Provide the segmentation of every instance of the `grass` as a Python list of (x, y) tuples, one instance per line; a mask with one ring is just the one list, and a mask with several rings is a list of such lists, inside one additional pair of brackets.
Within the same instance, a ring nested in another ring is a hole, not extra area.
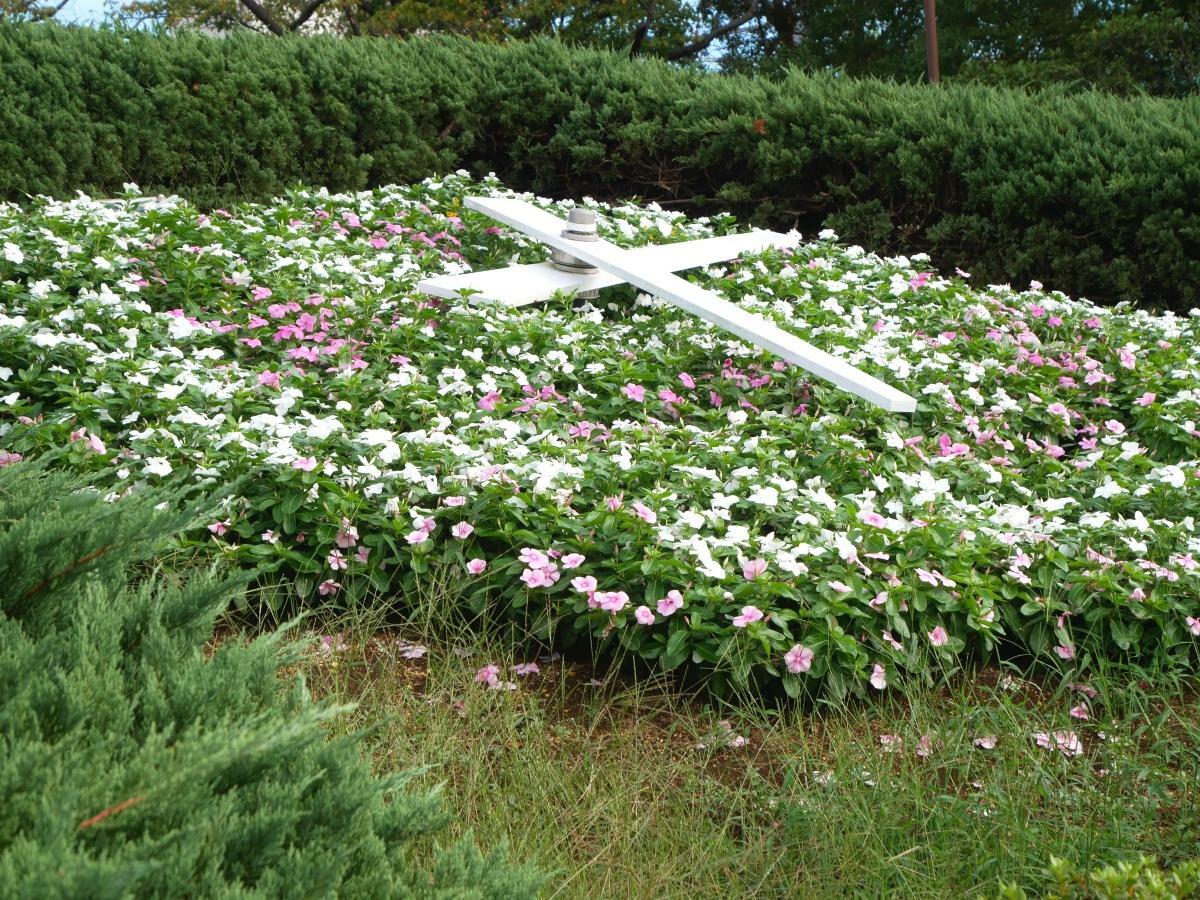
[[(541, 657), (539, 675), (512, 676), (513, 658), (467, 630), (421, 629), (403, 636), (429, 647), (423, 659), (405, 659), (399, 633), (381, 629), (379, 619), (328, 623), (327, 634), (342, 629), (344, 648), (312, 652), (303, 668), (315, 695), (358, 705), (336, 728), (363, 731), (380, 771), (427, 767), (424, 779), (441, 784), (458, 832), (471, 830), (485, 846), (508, 839), (518, 858), (535, 860), (552, 874), (546, 898), (864, 896), (994, 896), (1004, 882), (1039, 892), (1050, 886), (1045, 870), (1052, 855), (1089, 868), (1150, 854), (1166, 865), (1200, 856), (1200, 711), (1184, 680), (1119, 670), (1090, 673), (1086, 683), (1097, 692), (1085, 722), (1069, 714), (1084, 698), (1064, 683), (1035, 682), (1014, 671), (989, 668), (857, 705), (801, 709), (747, 699), (723, 705), (662, 678), (598, 674), (583, 662)], [(1084, 749), (1078, 757), (1039, 747), (1032, 734), (1075, 731)], [(473, 680), (479, 666), (499, 663), (516, 690), (491, 690)], [(975, 740), (994, 734), (995, 749), (979, 749)]]

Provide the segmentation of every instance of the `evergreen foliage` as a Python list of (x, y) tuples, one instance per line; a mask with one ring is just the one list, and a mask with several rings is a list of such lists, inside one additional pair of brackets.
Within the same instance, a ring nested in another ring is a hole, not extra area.
[[(1121, 898), (1139, 898), (1143, 900), (1179, 900), (1200, 897), (1200, 860), (1187, 860), (1169, 868), (1160, 866), (1152, 857), (1142, 856), (1135, 860), (1085, 871), (1065, 860), (1052, 858), (1047, 873), (1055, 885), (1042, 895), (1049, 900), (1117, 900)], [(1000, 900), (1028, 900), (1029, 895), (1018, 886), (1004, 885), (999, 894)]]
[(414, 867), (403, 851), (414, 838), (434, 832), (446, 821), (435, 796), (405, 788), (412, 773), (375, 779), (354, 738), (328, 740), (321, 724), (341, 710), (313, 703), (300, 679), (282, 686), (276, 673), (300, 651), (279, 633), (248, 642), (232, 638), (211, 647), (214, 623), (245, 579), (207, 571), (181, 580), (147, 567), (167, 537), (194, 520), (192, 515), (155, 508), (172, 497), (149, 491), (111, 503), (70, 476), (23, 462), (0, 469), (0, 786), (6, 813), (0, 820), (0, 895), (7, 897), (295, 896), (508, 898), (532, 896), (538, 880), (530, 871), (509, 865), (500, 850), (486, 856), (466, 841), (438, 854), (429, 872)]
[(775, 80), (715, 75), (547, 42), (494, 45), (447, 39), (392, 41), (370, 39), (161, 36), (40, 26), (6, 26), (0, 34), (0, 197), (116, 193), (126, 180), (212, 205), (275, 196), (297, 181), (342, 190), (410, 181), (462, 167), (495, 172), (512, 186), (577, 197), (639, 195), (696, 211), (729, 210), (756, 223), (814, 231), (826, 225), (878, 252), (928, 252), (942, 268), (963, 267), (981, 281), (1023, 283), (1036, 278), (1055, 289), (1097, 300), (1126, 300), (1183, 311), (1200, 301), (1200, 97), (1176, 101), (961, 86), (940, 88), (792, 73)]

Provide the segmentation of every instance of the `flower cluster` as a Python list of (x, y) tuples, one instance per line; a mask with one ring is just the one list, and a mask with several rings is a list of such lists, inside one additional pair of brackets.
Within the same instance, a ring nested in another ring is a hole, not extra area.
[[(689, 661), (730, 676), (778, 679), (791, 692), (822, 686), (836, 692), (886, 690), (898, 673), (1009, 643), (1064, 667), (1101, 654), (1182, 660), (1194, 657), (1200, 626), (1200, 319), (1094, 306), (1033, 285), (1023, 290), (934, 275), (926, 258), (881, 258), (823, 233), (816, 241), (699, 270), (688, 276), (920, 398), (911, 421), (881, 412), (683, 312), (623, 286), (591, 302), (561, 297), (527, 309), (433, 299), (414, 290), (422, 276), (542, 260), (543, 247), (462, 207), (467, 193), (505, 194), (500, 184), (456, 177), (353, 194), (300, 190), (272, 204), (203, 212), (176, 198), (46, 199), (0, 207), (0, 466), (52, 449), (118, 494), (169, 478), (238, 487), (221, 516), (196, 538), (233, 558), (274, 567), (312, 602), (401, 602), (435, 576), (478, 611), (487, 608), (558, 640), (589, 633), (670, 668)], [(727, 218), (690, 220), (654, 207), (595, 205), (604, 237), (627, 246), (708, 236), (731, 228)], [(529, 198), (560, 214), (567, 205)]]

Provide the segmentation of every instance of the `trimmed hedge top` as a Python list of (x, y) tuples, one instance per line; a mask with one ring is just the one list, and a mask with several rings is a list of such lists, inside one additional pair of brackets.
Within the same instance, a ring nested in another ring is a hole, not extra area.
[(299, 181), (344, 190), (412, 180), (458, 168), (497, 172), (510, 184), (559, 195), (642, 196), (702, 211), (719, 206), (757, 223), (813, 230), (826, 225), (879, 251), (928, 252), (941, 267), (969, 269), (978, 280), (1020, 283), (1036, 278), (1070, 294), (1185, 310), (1200, 299), (1200, 100), (1120, 99), (1100, 94), (1037, 93), (974, 87), (935, 88), (792, 73), (780, 81), (724, 76), (546, 42), (489, 45), (442, 38), (401, 42), (373, 39), (156, 36), (141, 33), (9, 26), (0, 32), (0, 196), (13, 199), (29, 194), (116, 193), (128, 181), (211, 205), (275, 196)]

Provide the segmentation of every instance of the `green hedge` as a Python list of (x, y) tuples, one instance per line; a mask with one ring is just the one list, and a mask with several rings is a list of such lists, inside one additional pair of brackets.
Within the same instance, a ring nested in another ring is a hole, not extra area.
[(728, 209), (756, 223), (815, 230), (825, 225), (880, 252), (928, 252), (944, 270), (960, 265), (981, 281), (1023, 283), (1034, 278), (1074, 295), (1184, 310), (1200, 301), (1200, 97), (1180, 101), (962, 87), (935, 88), (798, 74), (772, 81), (711, 74), (544, 42), (492, 45), (442, 39), (403, 42), (371, 39), (158, 36), (42, 26), (0, 28), (0, 196), (13, 199), (29, 193), (116, 192), (126, 180), (214, 205), (275, 195), (298, 181), (344, 190), (412, 180), (461, 167), (495, 172), (512, 185), (558, 195), (643, 196), (699, 210)]
[(114, 504), (80, 486), (77, 476), (49, 473), (31, 462), (0, 467), (0, 797), (0, 897), (363, 897), (532, 898), (538, 881), (532, 872), (511, 866), (499, 851), (484, 857), (471, 843), (457, 843), (423, 870), (405, 856), (414, 839), (445, 824), (435, 796), (404, 787), (408, 775), (375, 778), (355, 739), (328, 740), (322, 724), (339, 710), (312, 703), (299, 679), (281, 683), (276, 672), (298, 652), (275, 635), (209, 647), (215, 620), (239, 588), (238, 581), (203, 572), (184, 580), (145, 574), (152, 553), (191, 518), (154, 508), (167, 497), (149, 491)]

